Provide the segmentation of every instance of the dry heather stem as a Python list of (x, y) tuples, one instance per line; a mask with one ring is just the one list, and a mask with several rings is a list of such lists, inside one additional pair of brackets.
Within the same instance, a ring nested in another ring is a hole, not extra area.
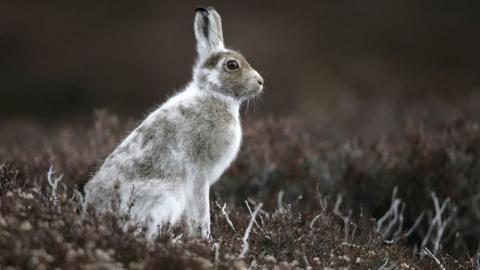
[[(241, 259), (245, 258), (245, 257), (248, 252), (249, 247), (248, 240), (248, 239), (254, 223), (255, 221), (256, 216), (262, 207), (264, 205), (261, 203), (259, 203), (251, 214), (251, 218), (249, 223), (245, 231), (245, 233), (242, 239), (242, 250), (238, 256), (237, 259)], [(247, 205), (248, 207), (248, 203), (246, 200)]]

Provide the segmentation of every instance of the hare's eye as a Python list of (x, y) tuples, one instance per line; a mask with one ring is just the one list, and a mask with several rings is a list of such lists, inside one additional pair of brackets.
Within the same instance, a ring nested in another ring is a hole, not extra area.
[(239, 64), (238, 62), (234, 60), (231, 60), (227, 62), (226, 65), (227, 69), (230, 70), (235, 70), (239, 68)]

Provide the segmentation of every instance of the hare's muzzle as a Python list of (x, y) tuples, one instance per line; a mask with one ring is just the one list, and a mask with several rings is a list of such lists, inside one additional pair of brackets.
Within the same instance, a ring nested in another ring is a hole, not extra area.
[(257, 71), (254, 71), (256, 79), (257, 82), (259, 86), (263, 87), (264, 81), (263, 79)]

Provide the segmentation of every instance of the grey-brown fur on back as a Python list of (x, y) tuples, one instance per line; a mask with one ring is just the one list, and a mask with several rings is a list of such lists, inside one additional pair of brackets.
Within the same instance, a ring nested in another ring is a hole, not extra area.
[[(133, 131), (128, 144), (122, 144), (108, 157), (103, 166), (108, 167), (114, 167), (130, 181), (134, 178), (144, 179), (159, 178), (170, 180), (174, 177), (182, 178), (186, 176), (185, 165), (175, 161), (175, 154), (182, 152), (184, 156), (183, 163), (206, 162), (214, 162), (221, 154), (221, 147), (229, 137), (228, 127), (237, 121), (236, 117), (228, 110), (228, 105), (221, 100), (214, 98), (202, 98), (198, 99), (195, 106), (188, 106), (180, 105), (176, 107), (159, 110), (151, 120), (143, 123)], [(132, 155), (132, 152), (142, 151), (142, 155)], [(175, 115), (174, 119), (169, 115)]]

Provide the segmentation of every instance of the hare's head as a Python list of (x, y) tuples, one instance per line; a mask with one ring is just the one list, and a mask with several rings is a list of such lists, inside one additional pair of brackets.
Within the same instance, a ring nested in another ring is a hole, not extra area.
[(263, 90), (263, 80), (257, 71), (253, 69), (243, 56), (237, 52), (224, 47), (221, 18), (214, 8), (210, 7), (208, 8), (197, 8), (195, 14), (194, 30), (197, 43), (198, 59), (194, 71), (194, 80), (202, 90), (209, 91), (214, 91), (234, 98), (241, 101), (248, 99), (257, 95)]

